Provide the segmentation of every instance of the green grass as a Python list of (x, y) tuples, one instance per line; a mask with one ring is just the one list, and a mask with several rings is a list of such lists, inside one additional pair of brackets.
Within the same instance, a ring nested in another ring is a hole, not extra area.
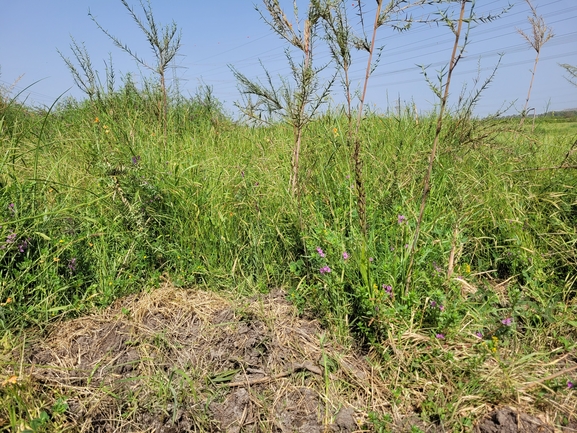
[[(576, 350), (577, 194), (574, 169), (558, 169), (562, 162), (575, 166), (577, 154), (568, 154), (577, 137), (577, 120), (537, 119), (534, 132), (529, 121), (520, 132), (516, 121), (447, 119), (417, 251), (413, 279), (406, 297), (404, 291), (409, 245), (414, 232), (428, 155), (434, 135), (434, 115), (420, 119), (367, 114), (362, 129), (369, 232), (367, 260), (362, 257), (350, 149), (345, 142), (347, 119), (330, 112), (316, 119), (305, 132), (299, 199), (290, 196), (289, 187), (292, 130), (283, 124), (257, 128), (233, 122), (222, 114), (218, 103), (197, 99), (173, 101), (166, 142), (152, 102), (142, 93), (118, 93), (101, 106), (69, 100), (43, 112), (16, 105), (1, 108), (0, 178), (0, 331), (13, 338), (33, 326), (42, 328), (61, 319), (78, 316), (107, 305), (122, 296), (155, 286), (168, 277), (176, 286), (198, 286), (248, 295), (284, 286), (301, 311), (314, 315), (342, 339), (353, 334), (361, 346), (377, 354), (385, 379), (391, 382), (399, 407), (413, 401), (425, 420), (441, 421), (458, 431), (473, 422), (473, 417), (462, 417), (467, 395), (492, 405), (515, 400), (521, 384), (530, 380), (520, 374), (525, 369), (539, 370), (558, 357)], [(548, 400), (546, 389), (560, 392), (577, 373), (554, 378), (531, 395), (537, 406)], [(35, 406), (24, 393), (11, 409), (0, 409), (0, 419), (39, 418), (21, 408)], [(446, 276), (452, 251), (455, 274)], [(496, 371), (485, 371), (490, 358), (496, 360)], [(13, 398), (0, 388), (0, 401)], [(318, 272), (327, 265), (331, 273)], [(501, 323), (511, 317), (511, 327)]]

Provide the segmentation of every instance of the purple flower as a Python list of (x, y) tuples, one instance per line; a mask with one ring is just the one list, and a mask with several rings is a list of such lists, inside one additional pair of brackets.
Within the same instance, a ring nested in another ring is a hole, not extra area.
[(73, 273), (76, 271), (77, 263), (77, 259), (75, 258), (73, 258), (68, 261), (68, 266), (67, 266), (70, 272)]
[(567, 384), (568, 389), (570, 389), (574, 388), (574, 383), (572, 381), (568, 381)]
[(390, 248), (391, 253), (392, 252), (396, 249), (392, 246)]
[(319, 247), (316, 248), (316, 249), (318, 253), (321, 258), (325, 258), (326, 256), (322, 249)]
[(501, 321), (502, 324), (506, 326), (511, 326), (512, 322), (512, 318), (508, 317), (509, 318), (506, 318), (502, 320)]
[(443, 273), (443, 269), (435, 262), (432, 263), (432, 264), (434, 268), (437, 273)]
[(25, 240), (23, 240), (18, 246), (18, 250), (20, 253), (24, 253), (28, 248), (29, 244), (29, 239)]
[(137, 156), (134, 156), (131, 158), (133, 165), (138, 165), (139, 161), (140, 163), (141, 158), (138, 154)]
[(404, 223), (405, 221), (406, 223), (406, 217), (403, 215), (399, 214), (398, 217), (398, 223), (399, 225)]
[(349, 258), (349, 254), (345, 251), (346, 252), (343, 252), (342, 256), (344, 260), (347, 260)]
[(373, 263), (372, 262), (374, 261), (374, 258), (373, 257), (369, 257), (369, 262)]
[(392, 286), (383, 284), (382, 287), (389, 296), (392, 296)]
[(436, 301), (431, 301), (430, 304), (431, 307), (434, 308), (438, 305), (437, 304)]
[(445, 335), (441, 333), (437, 333), (439, 334), (436, 334), (436, 338), (439, 339), (445, 339)]
[(8, 206), (8, 209), (13, 216), (15, 213), (15, 205), (14, 203), (10, 203)]
[(444, 311), (445, 307), (443, 305), (439, 305), (439, 309), (440, 311)]
[(482, 332), (479, 331), (475, 333), (476, 337), (480, 338), (481, 340), (483, 337), (483, 336)]
[(329, 266), (325, 266), (321, 268), (320, 268), (319, 272), (322, 274), (329, 273), (331, 272), (331, 270)]

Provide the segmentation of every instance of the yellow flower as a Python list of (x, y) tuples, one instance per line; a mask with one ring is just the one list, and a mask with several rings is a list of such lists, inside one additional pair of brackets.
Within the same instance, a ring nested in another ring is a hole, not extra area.
[(96, 117), (95, 116), (94, 123), (99, 123), (100, 122), (98, 117)]
[(58, 262), (61, 260), (57, 257), (54, 257), (53, 260), (54, 262)]
[(18, 376), (15, 376), (15, 375), (8, 378), (2, 382), (2, 387), (4, 387), (9, 384), (16, 384), (18, 379)]
[(64, 243), (64, 241), (62, 238), (60, 241), (59, 239), (59, 243)]
[(334, 129), (333, 127), (333, 133), (334, 137), (338, 137), (339, 135), (338, 130), (339, 129), (335, 127)]
[(0, 306), (4, 306), (12, 302), (12, 298), (8, 297), (6, 301), (7, 302), (1, 303), (0, 302)]

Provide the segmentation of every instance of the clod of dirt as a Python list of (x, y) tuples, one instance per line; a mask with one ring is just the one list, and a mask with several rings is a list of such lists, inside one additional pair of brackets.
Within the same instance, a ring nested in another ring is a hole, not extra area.
[(312, 389), (305, 388), (303, 389), (297, 389), (288, 394), (284, 400), (276, 409), (276, 416), (277, 424), (282, 432), (307, 433), (323, 433), (323, 426), (319, 421), (322, 410), (322, 406), (316, 393)]
[(215, 420), (220, 426), (221, 430), (231, 433), (236, 433), (240, 432), (241, 427), (246, 419), (248, 406), (250, 402), (250, 396), (246, 389), (240, 388), (228, 396), (224, 403), (212, 403), (210, 406), (210, 410)]
[(527, 414), (518, 412), (508, 407), (494, 411), (477, 426), (475, 433), (554, 433), (555, 429), (538, 419)]
[(356, 430), (358, 427), (355, 418), (355, 410), (351, 408), (342, 408), (337, 414), (335, 418), (335, 422), (337, 429), (337, 431), (342, 432), (347, 432)]

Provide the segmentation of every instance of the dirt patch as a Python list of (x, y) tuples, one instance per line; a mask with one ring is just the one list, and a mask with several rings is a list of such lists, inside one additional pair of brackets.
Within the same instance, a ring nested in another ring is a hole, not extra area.
[(301, 320), (281, 290), (234, 305), (217, 294), (195, 290), (180, 290), (167, 286), (151, 292), (123, 299), (102, 313), (62, 323), (54, 327), (47, 338), (29, 346), (24, 355), (31, 369), (31, 378), (42, 387), (56, 389), (67, 397), (67, 415), (72, 431), (100, 432), (119, 431), (175, 432), (186, 431), (266, 432), (352, 432), (364, 429), (368, 412), (388, 405), (387, 389), (371, 379), (371, 366), (361, 355), (329, 338), (315, 320)]
[(477, 426), (476, 433), (555, 433), (554, 429), (538, 418), (514, 410), (508, 407), (506, 407), (494, 411)]

